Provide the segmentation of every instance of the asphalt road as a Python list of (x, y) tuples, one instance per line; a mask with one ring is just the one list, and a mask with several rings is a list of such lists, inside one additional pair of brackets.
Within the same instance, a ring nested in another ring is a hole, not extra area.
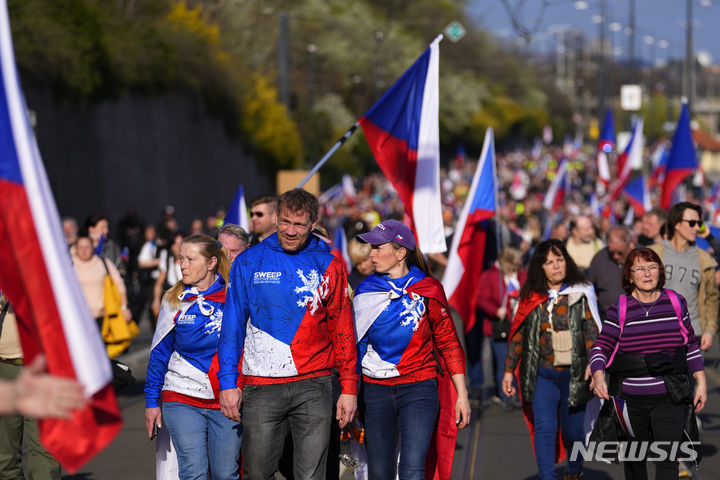
[[(500, 479), (537, 479), (536, 466), (526, 425), (519, 411), (505, 412), (496, 404), (489, 402), (484, 406), (474, 404), (472, 424), (459, 433), (455, 453), (452, 480)], [(155, 466), (154, 443), (148, 440), (144, 427), (144, 401), (142, 389), (142, 381), (146, 367), (148, 346), (151, 338), (147, 322), (141, 325), (141, 335), (136, 341), (130, 352), (122, 357), (129, 363), (139, 381), (118, 397), (123, 413), (124, 423), (122, 431), (110, 445), (74, 475), (67, 475), (62, 478), (69, 480), (107, 480), (154, 479)], [(704, 426), (701, 435), (703, 443), (703, 459), (699, 470), (693, 472), (695, 479), (720, 479), (720, 385), (720, 351), (716, 342), (706, 359), (706, 370), (708, 378), (709, 399), (706, 408), (700, 415)], [(588, 461), (585, 466), (584, 480), (607, 480), (623, 478), (621, 466)], [(559, 464), (556, 469), (559, 479), (564, 471), (564, 465)], [(347, 472), (342, 479), (353, 478)], [(650, 467), (650, 479), (655, 475)]]

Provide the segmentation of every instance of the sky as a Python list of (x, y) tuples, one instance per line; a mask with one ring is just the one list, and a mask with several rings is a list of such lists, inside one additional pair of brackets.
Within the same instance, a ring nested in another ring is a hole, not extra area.
[[(683, 58), (685, 51), (686, 0), (635, 0), (636, 47), (635, 56), (649, 62)], [(579, 29), (590, 39), (599, 39), (599, 28), (597, 22), (600, 17), (600, 0), (506, 0), (512, 6), (523, 4), (521, 19), (522, 23), (532, 28), (542, 9), (543, 1), (547, 4), (537, 32), (533, 36), (531, 48), (545, 52), (554, 51), (557, 45), (556, 32), (568, 29)], [(694, 48), (702, 62), (707, 61), (714, 64), (720, 64), (720, 0), (691, 0), (693, 4), (693, 16)], [(479, 26), (489, 31), (504, 42), (515, 42), (519, 35), (513, 30), (509, 15), (501, 0), (469, 0), (469, 12)], [(630, 0), (606, 0), (608, 12), (606, 35), (613, 40), (614, 57), (621, 60), (628, 58), (629, 42), (624, 30), (629, 24), (629, 10)], [(586, 9), (582, 10), (575, 9), (576, 5)]]

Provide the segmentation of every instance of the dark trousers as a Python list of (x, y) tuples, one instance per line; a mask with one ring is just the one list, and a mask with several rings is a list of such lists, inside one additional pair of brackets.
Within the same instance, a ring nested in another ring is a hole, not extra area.
[[(364, 386), (365, 420), (368, 462), (368, 479), (373, 480), (385, 480), (395, 478), (396, 466), (400, 480), (425, 480), (425, 460), (432, 436), (439, 409), (437, 383), (435, 379), (399, 385), (383, 385), (366, 382)], [(398, 436), (400, 440), (400, 460), (398, 466), (396, 451)]]
[[(636, 441), (682, 441), (685, 405), (673, 405), (666, 394), (660, 395), (622, 395), (627, 403), (630, 421)], [(660, 462), (653, 462), (656, 469), (656, 480), (678, 479), (678, 461), (668, 460)], [(648, 480), (646, 461), (630, 462), (626, 461), (624, 465), (625, 478), (629, 480)]]
[(291, 434), (293, 442), (293, 477), (298, 480), (324, 480), (325, 476), (332, 407), (331, 378), (327, 376), (274, 385), (245, 385), (243, 392), (243, 423), (244, 427), (242, 449), (244, 461), (244, 479), (249, 480), (265, 480), (272, 477), (277, 470), (287, 431)]

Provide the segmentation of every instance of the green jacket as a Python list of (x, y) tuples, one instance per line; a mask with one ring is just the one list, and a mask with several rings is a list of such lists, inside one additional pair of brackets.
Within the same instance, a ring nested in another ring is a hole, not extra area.
[[(589, 308), (587, 298), (581, 293), (568, 294), (569, 313), (568, 321), (572, 335), (573, 351), (570, 369), (571, 373), (569, 405), (574, 407), (583, 405), (594, 396), (588, 387), (588, 381), (584, 380), (585, 373), (588, 362), (583, 333), (585, 329), (585, 320), (586, 312)], [(534, 394), (540, 357), (540, 342), (541, 326), (544, 316), (541, 305), (533, 310), (526, 318), (523, 325), (523, 351), (519, 368), (520, 390), (524, 401), (532, 402)]]

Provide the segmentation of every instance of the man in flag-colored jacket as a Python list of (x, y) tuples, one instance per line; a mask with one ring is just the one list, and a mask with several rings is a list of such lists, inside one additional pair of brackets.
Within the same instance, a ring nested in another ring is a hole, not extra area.
[[(294, 474), (296, 478), (324, 479), (331, 418), (331, 369), (337, 365), (342, 392), (337, 404), (337, 419), (342, 429), (353, 418), (356, 408), (357, 383), (355, 333), (348, 291), (346, 270), (340, 261), (330, 253), (330, 247), (311, 233), (317, 221), (318, 203), (316, 197), (301, 189), (294, 189), (279, 197), (277, 232), (236, 258), (231, 271), (219, 349), (220, 402), (223, 414), (244, 424), (243, 453), (245, 479), (268, 479), (277, 469), (286, 430), (291, 432), (294, 445)], [(236, 367), (242, 354), (242, 373)]]

